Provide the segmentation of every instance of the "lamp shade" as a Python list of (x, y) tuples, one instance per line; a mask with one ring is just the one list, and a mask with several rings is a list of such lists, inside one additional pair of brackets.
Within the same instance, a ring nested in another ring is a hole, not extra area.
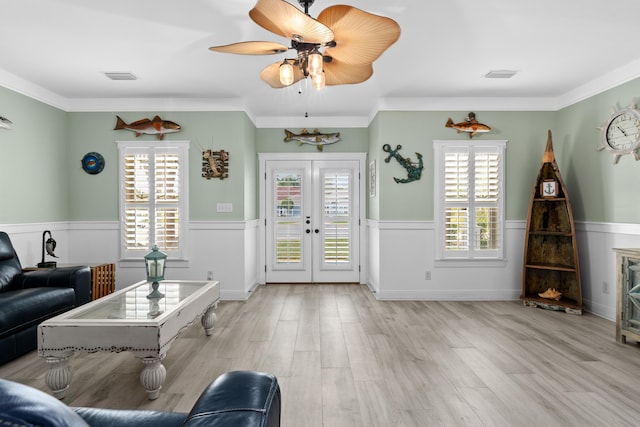
[(291, 85), (294, 81), (294, 72), (293, 65), (286, 60), (285, 59), (279, 68), (279, 73), (280, 81), (283, 85), (287, 86)]
[(159, 250), (157, 246), (154, 245), (151, 252), (147, 253), (144, 258), (146, 267), (147, 281), (152, 282), (156, 282), (164, 280), (164, 276), (166, 264), (167, 255)]

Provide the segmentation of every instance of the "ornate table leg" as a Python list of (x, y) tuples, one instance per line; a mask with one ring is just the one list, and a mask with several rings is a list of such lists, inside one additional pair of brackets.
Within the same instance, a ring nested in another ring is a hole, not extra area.
[(59, 357), (49, 356), (45, 357), (45, 361), (49, 366), (49, 367), (45, 375), (45, 384), (51, 389), (53, 396), (59, 399), (63, 399), (71, 381), (72, 375), (71, 367), (68, 362), (69, 358), (73, 355), (73, 351)]
[(214, 311), (217, 307), (217, 301), (216, 303), (207, 308), (206, 312), (204, 314), (201, 319), (202, 326), (204, 327), (206, 335), (209, 336), (211, 335), (214, 329), (214, 325), (217, 317)]
[(144, 367), (140, 375), (140, 381), (147, 392), (149, 400), (154, 400), (158, 398), (160, 390), (166, 378), (166, 369), (161, 362), (165, 355), (164, 354), (159, 357), (140, 357), (140, 359), (144, 365)]

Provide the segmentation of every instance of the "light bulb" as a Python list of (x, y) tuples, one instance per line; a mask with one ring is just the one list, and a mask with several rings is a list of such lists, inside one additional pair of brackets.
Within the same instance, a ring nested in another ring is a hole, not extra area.
[(323, 57), (316, 48), (308, 57), (308, 71), (309, 75), (314, 76), (318, 74), (322, 73), (323, 67)]
[(279, 76), (281, 84), (287, 86), (291, 85), (294, 81), (294, 73), (293, 66), (285, 59), (279, 68)]
[(316, 90), (320, 90), (324, 88), (325, 86), (325, 74), (322, 70), (321, 72), (316, 74), (312, 76), (312, 82), (313, 86)]

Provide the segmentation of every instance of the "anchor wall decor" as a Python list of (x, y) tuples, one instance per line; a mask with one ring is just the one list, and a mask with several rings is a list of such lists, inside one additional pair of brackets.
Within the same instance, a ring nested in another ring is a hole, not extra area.
[(209, 150), (203, 150), (202, 177), (207, 179), (218, 178), (222, 180), (228, 176), (228, 167), (229, 153), (224, 150), (217, 151)]
[(404, 179), (401, 179), (394, 177), (395, 183), (408, 183), (420, 179), (423, 168), (422, 154), (415, 152), (418, 159), (418, 163), (412, 162), (410, 158), (404, 158), (397, 152), (403, 147), (398, 144), (395, 150), (388, 144), (384, 144), (382, 149), (390, 155), (385, 159), (385, 163), (389, 163), (392, 157), (396, 159), (402, 167), (404, 167), (407, 171), (408, 177)]

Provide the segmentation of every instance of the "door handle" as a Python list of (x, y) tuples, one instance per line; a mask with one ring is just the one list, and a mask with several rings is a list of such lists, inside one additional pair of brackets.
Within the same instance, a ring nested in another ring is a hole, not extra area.
[(317, 235), (319, 233), (319, 229), (315, 229), (314, 231)]
[(311, 230), (309, 229), (307, 229), (305, 230), (307, 234), (311, 233)]

